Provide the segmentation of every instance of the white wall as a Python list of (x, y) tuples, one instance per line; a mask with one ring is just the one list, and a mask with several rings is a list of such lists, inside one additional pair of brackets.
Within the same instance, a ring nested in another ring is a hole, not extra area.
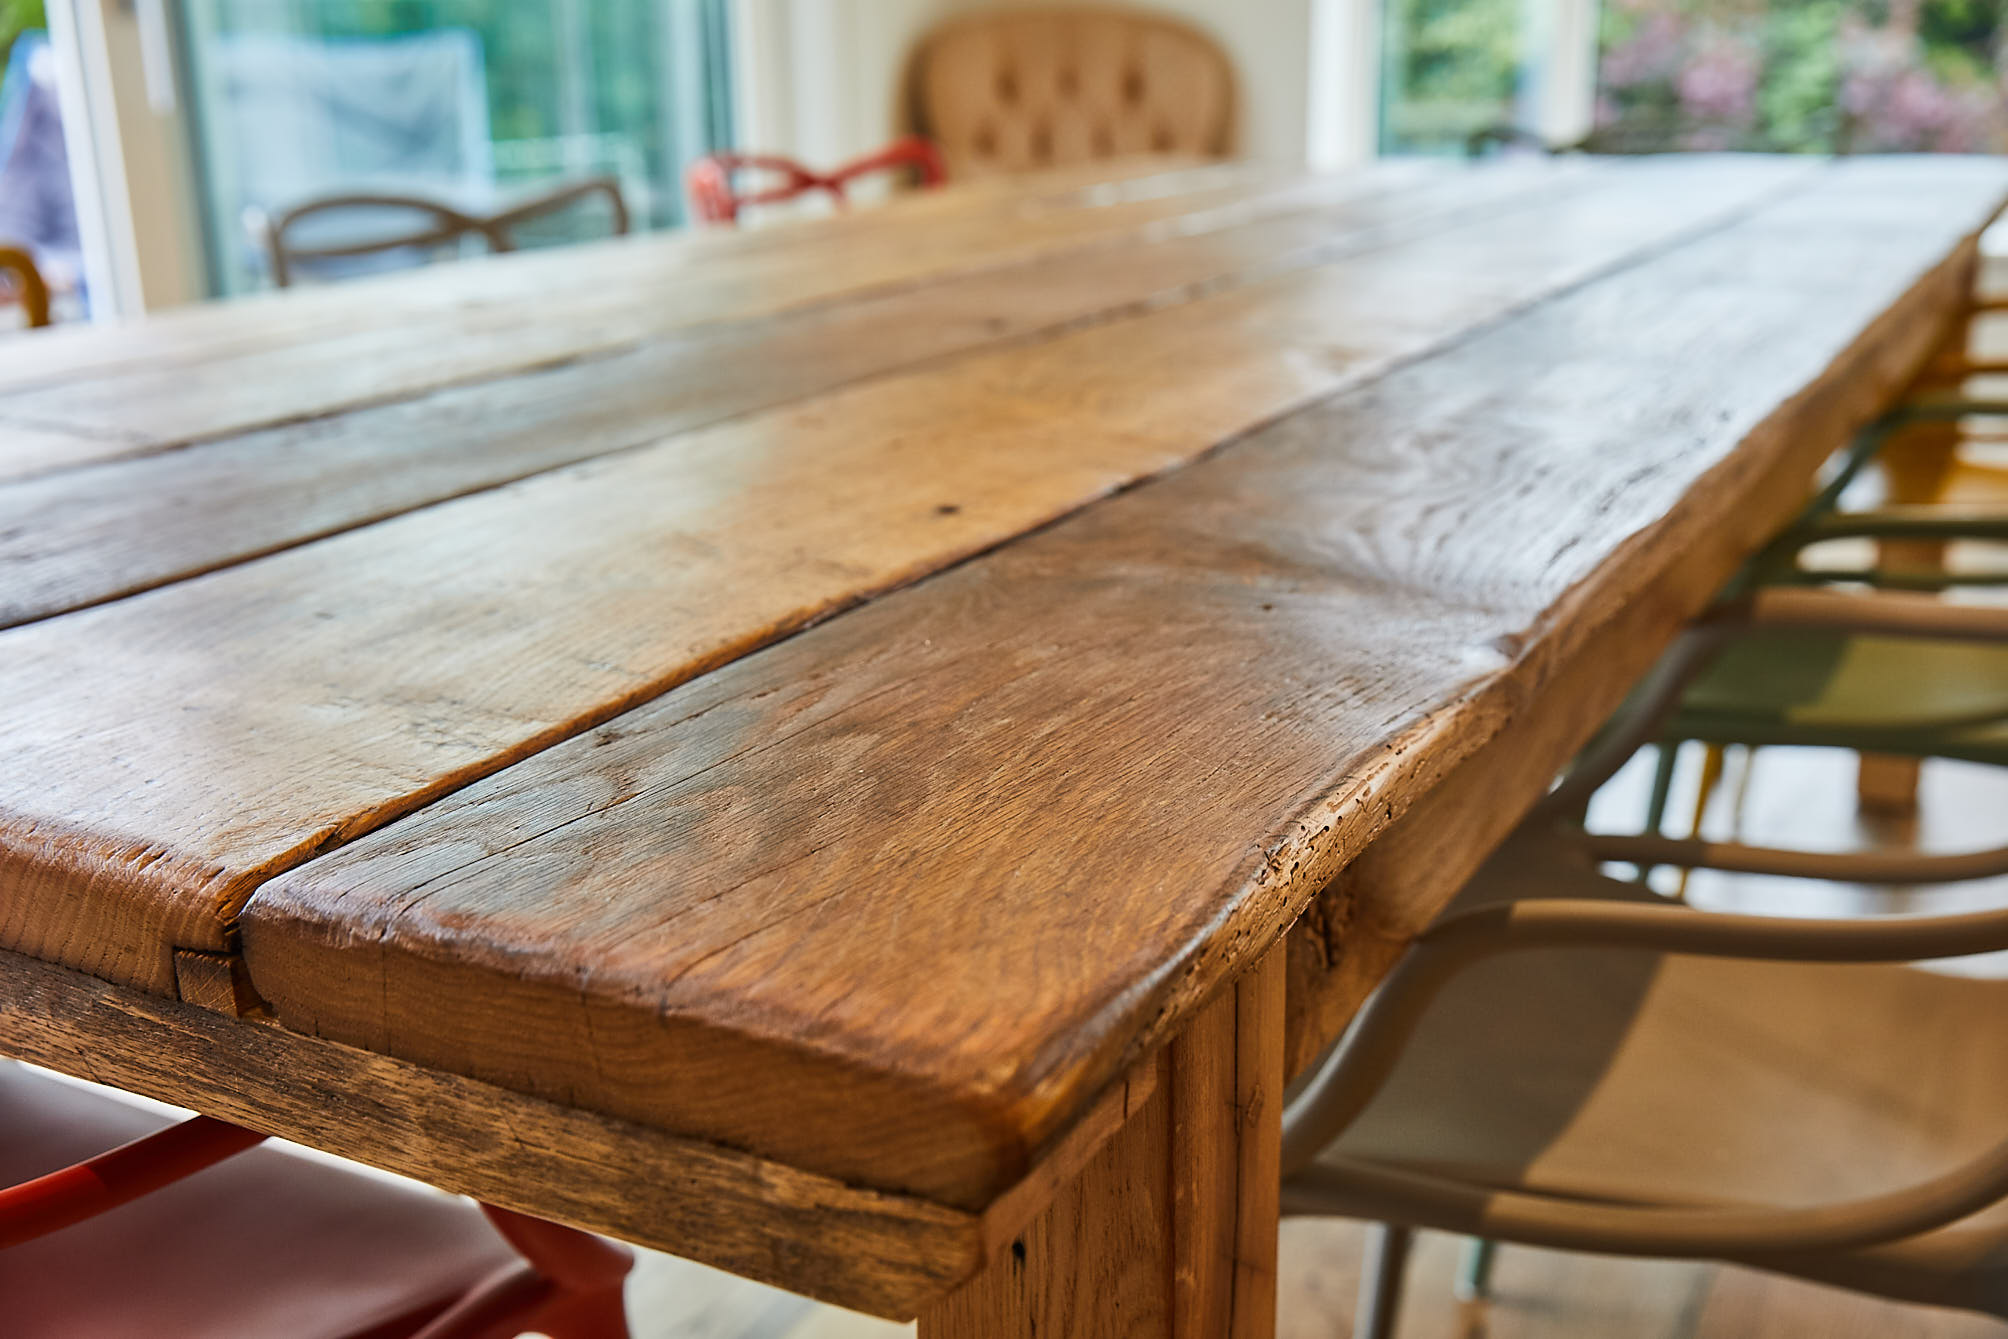
[(735, 0), (732, 8), (736, 90), (736, 138), (743, 149), (783, 153), (826, 166), (874, 149), (895, 135), (898, 88), (907, 51), (933, 24), (961, 7), (961, 0)]

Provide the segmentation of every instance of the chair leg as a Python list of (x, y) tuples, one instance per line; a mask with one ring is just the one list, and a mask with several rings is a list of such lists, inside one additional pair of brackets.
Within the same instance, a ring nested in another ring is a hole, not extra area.
[[(1719, 743), (1705, 743), (1701, 774), (1689, 827), (1689, 836), (1699, 840), (1709, 804), (1724, 774), (1726, 753), (1725, 746)], [(1692, 869), (1682, 867), (1673, 896), (1674, 901), (1685, 902)]]
[(1491, 1276), (1497, 1250), (1497, 1243), (1488, 1238), (1472, 1238), (1466, 1241), (1453, 1293), (1460, 1302), (1489, 1299), (1491, 1288)]
[(1911, 818), (1917, 814), (1917, 793), (1922, 761), (1915, 757), (1863, 753), (1858, 756), (1858, 805), (1862, 812), (1890, 818)]
[(1391, 1339), (1395, 1332), (1402, 1296), (1406, 1265), (1413, 1237), (1412, 1228), (1391, 1224), (1371, 1224), (1369, 1231), (1361, 1278), (1353, 1339)]
[[(1661, 835), (1662, 833), (1682, 740), (1663, 739), (1658, 742), (1653, 779), (1642, 831), (1648, 835)], [(1649, 884), (1655, 867), (1641, 864), (1636, 871), (1636, 883)]]
[(1654, 774), (1643, 831), (1650, 835), (1658, 835), (1662, 833), (1666, 810), (1669, 802), (1681, 741), (1670, 739), (1663, 739), (1659, 742)]

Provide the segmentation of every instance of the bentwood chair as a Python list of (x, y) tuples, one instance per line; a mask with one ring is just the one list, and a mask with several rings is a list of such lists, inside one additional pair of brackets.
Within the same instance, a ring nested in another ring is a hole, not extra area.
[(956, 176), (1011, 174), (1139, 155), (1224, 158), (1234, 150), (1235, 84), (1232, 66), (1216, 42), (1198, 29), (1151, 11), (1099, 5), (990, 9), (949, 21), (922, 38), (909, 59), (906, 78), (907, 114), (913, 129), (941, 145)]
[(22, 307), (27, 326), (33, 329), (50, 325), (50, 292), (37, 266), (25, 250), (0, 245), (0, 276), (4, 276), (5, 282), (0, 284), (0, 302), (17, 301)]
[[(939, 187), (948, 177), (940, 152), (930, 141), (918, 136), (906, 136), (881, 149), (845, 163), (828, 172), (820, 172), (787, 157), (768, 154), (714, 153), (695, 160), (686, 172), (686, 189), (694, 215), (709, 224), (736, 224), (744, 207), (782, 202), (817, 192), (827, 194), (840, 208), (848, 203), (848, 186), (861, 177), (886, 171), (910, 170), (923, 188)], [(770, 184), (743, 187), (738, 183), (742, 173), (761, 174)]]
[[(2008, 909), (1939, 917), (1775, 918), (1701, 912), (1597, 872), (1599, 861), (1704, 867), (1801, 878), (1912, 884), (2008, 874), (2008, 848), (1949, 855), (1804, 853), (1661, 836), (1589, 836), (1569, 824), (1591, 792), (1652, 734), (1689, 679), (1726, 640), (1758, 630), (1852, 627), (1861, 610), (1826, 592), (1765, 592), (1691, 632), (1625, 713), (1413, 947), (1284, 1112), (1284, 1212), (1364, 1218), (1379, 1223), (1356, 1333), (1366, 1339), (1392, 1334), (1408, 1235), (1415, 1226), (1566, 1250), (1729, 1260), (1881, 1295), (2008, 1316), (2008, 982), (1935, 972), (1904, 964), (2008, 950)], [(1877, 631), (2008, 641), (2008, 610), (1966, 611), (1959, 629), (1906, 603), (1886, 615)]]
[[(1408, 1231), (1421, 1226), (1560, 1250), (1732, 1261), (1902, 1300), (2008, 1314), (2008, 983), (1896, 965), (2008, 948), (2008, 909), (1957, 916), (1809, 920), (1712, 914), (1658, 899), (1638, 885), (1604, 877), (1536, 832), (1513, 841), (1481, 872), (1453, 911), (1427, 930), (1285, 1116), (1283, 1211), (1362, 1218), (1383, 1224), (1363, 1289), (1359, 1339), (1385, 1339), (1393, 1331)], [(1733, 862), (1734, 854), (1695, 850), (1696, 863)]]
[[(2008, 647), (1911, 636), (1895, 638), (1841, 626), (1762, 630), (1724, 645), (1695, 678), (1665, 724), (1647, 824), (1657, 832), (1672, 780), (1675, 751), (1685, 740), (1709, 745), (1695, 817), (1696, 823), (1720, 772), (1723, 746), (1801, 745), (1838, 748), (1883, 758), (1950, 757), (2008, 766)], [(1982, 415), (2008, 414), (2008, 404), (1936, 396), (1908, 402), (1868, 430), (1797, 523), (1769, 547), (1740, 584), (1750, 587), (1856, 589), (1857, 598), (1890, 606), (1890, 592), (1912, 592), (1912, 621), (1940, 602), (1928, 597), (1961, 587), (2008, 584), (2008, 571), (1954, 570), (1941, 561), (1947, 543), (2008, 541), (2008, 499), (1989, 501), (1983, 471), (1976, 467), (1965, 491), (1940, 502), (1884, 504), (1865, 510), (1840, 511), (1834, 504), (1859, 472), (1879, 460), (1891, 439)], [(1834, 540), (1873, 540), (1883, 559), (1870, 565), (1842, 566), (1816, 556)], [(1919, 551), (1941, 560), (1918, 562)]]
[(175, 1123), (100, 1093), (0, 1061), (0, 1186), (0, 1264), (0, 1330), (14, 1339), (430, 1339), (503, 1339), (532, 1331), (560, 1339), (626, 1339), (622, 1287), (632, 1256), (626, 1249), (571, 1229), (349, 1170), (261, 1143), (262, 1135), (202, 1116)]
[(246, 210), (246, 225), (264, 250), (274, 285), (287, 288), (304, 271), (334, 268), (359, 258), (401, 252), (426, 260), (475, 236), (494, 252), (514, 250), (517, 228), (599, 197), (606, 203), (611, 235), (627, 234), (631, 219), (618, 183), (608, 176), (562, 184), (493, 212), (474, 212), (422, 196), (392, 193), (359, 193), (317, 197), (272, 214), (256, 208)]

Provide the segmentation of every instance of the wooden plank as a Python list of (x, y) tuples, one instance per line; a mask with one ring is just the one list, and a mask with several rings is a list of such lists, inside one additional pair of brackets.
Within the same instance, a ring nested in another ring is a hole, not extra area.
[(145, 448), (145, 438), (122, 433), (96, 434), (84, 430), (0, 419), (0, 481), (72, 468), (125, 455)]
[(0, 627), (94, 604), (578, 461), (650, 444), (677, 433), (956, 354), (1171, 305), (1415, 239), (1457, 224), (1530, 207), (1583, 175), (1540, 170), (1461, 177), (1215, 229), (1195, 227), (1146, 247), (1078, 250), (1043, 262), (1035, 284), (1018, 270), (988, 270), (793, 315), (651, 342), (624, 353), (296, 425), (0, 487)]
[(1275, 1330), (1286, 975), (1284, 947), (1279, 944), (1222, 994), (1222, 1002), (1202, 1009), (1171, 1049), (1174, 1333), (1192, 1339), (1270, 1339)]
[[(642, 272), (660, 277), (723, 263), (755, 275), (775, 252), (828, 254), (862, 232), (938, 230), (945, 225), (973, 230), (963, 240), (981, 243), (985, 220), (1085, 211), (1081, 227), (1105, 226), (1098, 213), (1153, 202), (1182, 201), (1178, 209), (1286, 183), (1286, 173), (1252, 164), (1170, 165), (1154, 160), (1057, 171), (1019, 180), (957, 183), (952, 190), (906, 195), (838, 220), (815, 219), (750, 229), (690, 229), (493, 256), (325, 285), (312, 285), (175, 308), (138, 320), (106, 325), (54, 327), (12, 350), (0, 370), (0, 392), (141, 370), (193, 365), (282, 341), (302, 339), (367, 320), (390, 322), (472, 305), (536, 300), (578, 286), (595, 287)], [(968, 264), (968, 253), (947, 263)]]
[(1038, 1334), (1065, 1335), (1073, 1339), (1138, 1339), (1169, 1335), (1173, 1316), (1170, 1185), (1170, 1086), (1163, 1072), (1154, 1094), (1066, 1191), (1013, 1240), (1008, 1251), (962, 1288), (921, 1312), (920, 1339), (1029, 1339)]
[(1043, 1334), (1075, 1339), (1256, 1339), (1274, 1334), (1280, 1140), (1283, 964), (1280, 947), (1198, 1013), (1161, 1056), (1158, 1090), (1055, 1200), (993, 1257), (985, 1271), (921, 1314), (920, 1339), (1034, 1339)]
[[(1522, 213), (1048, 340), (887, 379), (423, 511), (136, 597), (0, 633), (0, 878), (16, 894), (0, 904), (0, 944), (121, 981), (172, 991), (172, 949), (227, 950), (237, 910), (259, 881), (826, 615), (990, 547), (1154, 473), (1177, 467), (1266, 420), (1370, 377), (1522, 305), (1738, 213), (1799, 166), (1614, 167), (1598, 188)], [(1024, 1170), (1015, 1150), (982, 1183)], [(968, 1113), (942, 1124), (951, 1142)]]
[[(193, 357), (183, 354), (97, 376), (15, 387), (0, 400), (0, 420), (69, 428), (105, 439), (136, 438), (151, 450), (410, 396), (429, 390), (615, 352), (670, 332), (766, 318), (863, 293), (886, 291), (973, 270), (1017, 267), (1079, 246), (1112, 247), (1149, 241), (1156, 231), (1204, 230), (1265, 213), (1310, 207), (1428, 179), (1427, 174), (1400, 167), (1329, 178), (1285, 180), (1251, 190), (1246, 181), (1195, 193), (1110, 201), (1078, 192), (1074, 208), (982, 211), (969, 218), (911, 220), (898, 228), (831, 220), (796, 246), (718, 244), (712, 237), (627, 240), (536, 258), (535, 285), (497, 256), (466, 262), (454, 288), (428, 285), (421, 305), (351, 300), (345, 322), (309, 324), (303, 338), (268, 338)], [(460, 295), (458, 302), (438, 302), (440, 292)]]
[(681, 1139), (321, 1040), (122, 988), (0, 950), (0, 1053), (185, 1107), (485, 1200), (661, 1249), (832, 1303), (904, 1320), (983, 1265), (985, 1226), (979, 1217), (919, 1201), (853, 1188), (726, 1148)]
[(265, 1016), (268, 1012), (252, 986), (240, 954), (179, 949), (175, 953), (176, 996), (179, 1000), (231, 1016)]
[[(1971, 263), (1971, 239), (2008, 186), (2000, 166), (1856, 162), (1748, 220), (1565, 296), (1053, 527), (728, 666), (261, 887), (242, 917), (251, 976), (288, 1026), (750, 1148), (846, 1179), (974, 1206), (989, 1202), (1090, 1094), (1159, 1045), (1412, 803), (1532, 708), (1527, 689), (1616, 611), (1668, 597), (1664, 574), (1696, 549), (1750, 552), (1777, 517), (1771, 478), (1805, 474), (1915, 366)], [(1500, 809), (1525, 805), (1540, 774), (1496, 779)]]

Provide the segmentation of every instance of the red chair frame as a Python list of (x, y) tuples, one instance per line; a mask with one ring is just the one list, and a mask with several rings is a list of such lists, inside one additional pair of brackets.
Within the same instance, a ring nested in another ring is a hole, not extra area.
[[(482, 1203), (482, 1213), (523, 1260), (496, 1271), (411, 1334), (409, 1339), (506, 1339), (529, 1329), (579, 1336), (626, 1335), (621, 1288), (634, 1256), (625, 1248), (570, 1228)], [(262, 1143), (267, 1136), (213, 1118), (196, 1116), (80, 1162), (0, 1191), (0, 1249), (32, 1240), (117, 1208)]]
[[(922, 187), (933, 188), (947, 181), (946, 165), (938, 148), (924, 136), (906, 136), (872, 153), (853, 160), (823, 174), (787, 157), (767, 154), (716, 153), (695, 160), (686, 172), (686, 186), (693, 211), (705, 223), (734, 224), (745, 206), (781, 202), (818, 190), (828, 193), (840, 208), (848, 203), (846, 187), (855, 178), (878, 171), (907, 167), (915, 169)], [(785, 179), (780, 185), (756, 191), (738, 192), (733, 185), (734, 174), (745, 169), (777, 173)]]

